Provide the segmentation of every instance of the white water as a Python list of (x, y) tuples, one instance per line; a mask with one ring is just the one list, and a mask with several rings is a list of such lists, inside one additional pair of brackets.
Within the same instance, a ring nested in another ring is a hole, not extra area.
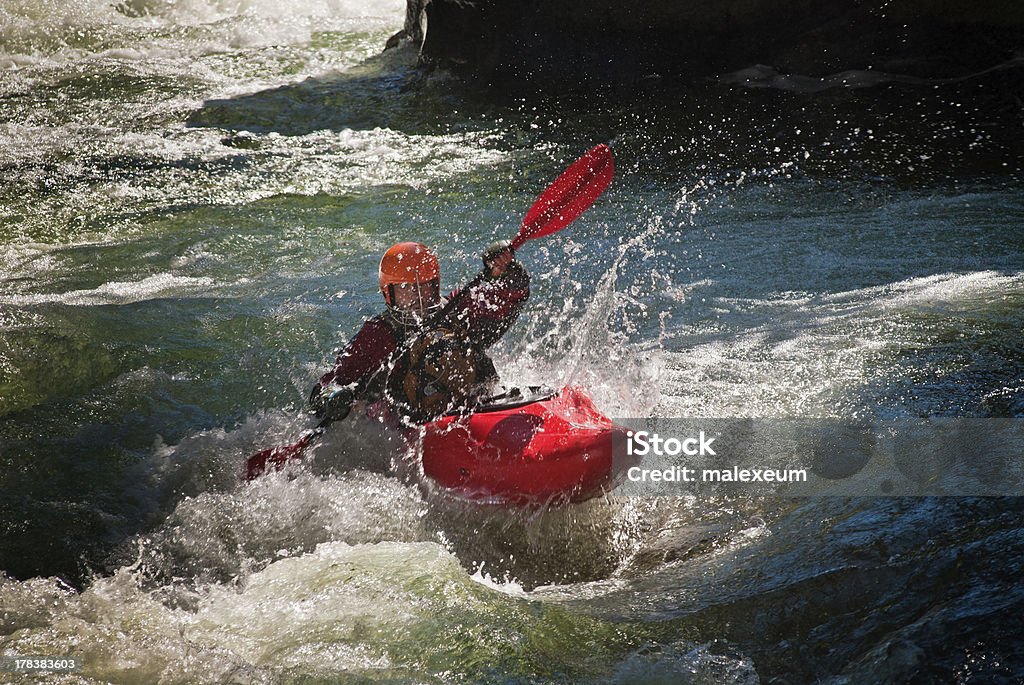
[[(585, 147), (618, 126), (620, 174), (606, 196), (571, 230), (520, 253), (534, 277), (530, 307), (494, 354), (509, 383), (583, 384), (609, 415), (843, 417), (983, 412), (985, 398), (1015, 399), (1022, 279), (1017, 237), (1024, 213), (1012, 182), (907, 189), (884, 179), (801, 177), (801, 163), (829, 158), (820, 139), (783, 154), (770, 136), (756, 142), (778, 163), (759, 169), (669, 166), (704, 138), (730, 143), (731, 127), (712, 120), (682, 132), (649, 124), (644, 113), (577, 129), (579, 112), (465, 112), (445, 95), (407, 95), (403, 78), (415, 54), (374, 55), (401, 23), (402, 3), (140, 2), (0, 2), (0, 77), (7, 116), (0, 133), (8, 167), (0, 219), (0, 367), (4, 406), (4, 521), (5, 563), (44, 569), (49, 577), (0, 581), (0, 652), (19, 655), (77, 654), (87, 661), (81, 682), (275, 682), (317, 678), (401, 682), (756, 682), (755, 662), (725, 645), (687, 642), (687, 612), (708, 608), (741, 618), (691, 629), (711, 640), (784, 604), (779, 631), (805, 630), (803, 605), (869, 622), (842, 598), (845, 583), (815, 587), (813, 578), (889, 560), (888, 544), (925, 570), (976, 539), (956, 506), (907, 514), (853, 514), (837, 505), (745, 501), (596, 501), (547, 513), (490, 510), (454, 504), (409, 477), (401, 448), (379, 442), (366, 426), (330, 434), (307, 463), (247, 486), (239, 481), (245, 455), (295, 439), (311, 422), (302, 412), (310, 384), (361, 320), (380, 309), (373, 283), (379, 253), (392, 242), (413, 237), (441, 247), (446, 286), (476, 271), (482, 246), (513, 231), (538, 190)], [(947, 597), (948, 579), (901, 575), (871, 584), (919, 590), (917, 616), (936, 615), (928, 602)], [(73, 573), (81, 555), (98, 574), (75, 593), (55, 576)], [(844, 145), (871, 134), (852, 121), (830, 137)], [(840, 623), (816, 647), (848, 649), (848, 633)], [(941, 541), (913, 558), (919, 527), (931, 521), (925, 537)], [(798, 654), (778, 640), (761, 645), (766, 653)]]
[(44, 62), (51, 65), (97, 58), (127, 61), (170, 59), (207, 55), (235, 50), (309, 43), (314, 31), (377, 30), (389, 26), (402, 26), (405, 4), (399, 0), (377, 0), (373, 2), (350, 0), (316, 0), (309, 2), (284, 4), (267, 0), (128, 0), (119, 3), (102, 0), (74, 0), (68, 3), (57, 0), (5, 0), (0, 6), (0, 68), (14, 69)]

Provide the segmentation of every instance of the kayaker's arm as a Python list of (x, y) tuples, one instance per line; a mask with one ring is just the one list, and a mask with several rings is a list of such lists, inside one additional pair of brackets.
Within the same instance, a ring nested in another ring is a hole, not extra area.
[(459, 298), (455, 313), (455, 317), (468, 317), (470, 338), (482, 348), (490, 347), (499, 340), (518, 317), (529, 296), (530, 277), (525, 268), (516, 260), (506, 241), (491, 246), (484, 254), (485, 274), (484, 279), (463, 297)]
[(396, 348), (397, 344), (392, 329), (377, 317), (367, 321), (360, 330), (339, 353), (334, 368), (322, 376), (310, 393), (310, 405), (321, 419), (329, 415), (336, 419), (344, 417), (355, 398), (355, 388), (364, 386), (366, 381), (385, 365)]

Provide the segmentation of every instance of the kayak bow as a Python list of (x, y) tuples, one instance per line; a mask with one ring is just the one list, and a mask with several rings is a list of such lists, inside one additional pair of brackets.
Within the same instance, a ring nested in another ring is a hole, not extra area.
[(617, 438), (625, 439), (625, 432), (599, 411), (586, 391), (577, 387), (568, 387), (532, 401), (481, 408), (469, 414), (445, 416), (425, 426), (421, 449), (423, 473), (447, 492), (461, 498), (479, 502), (531, 505), (584, 501), (609, 490), (616, 484), (612, 446)]

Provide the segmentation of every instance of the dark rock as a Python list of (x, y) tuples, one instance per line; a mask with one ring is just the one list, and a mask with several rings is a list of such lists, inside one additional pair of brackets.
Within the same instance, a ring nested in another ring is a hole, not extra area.
[(642, 3), (623, 3), (610, 0), (561, 0), (557, 2), (480, 0), (408, 0), (404, 33), (421, 50), (421, 59), (493, 85), (518, 82), (566, 88), (595, 81), (621, 83), (655, 75), (668, 79), (715, 75), (762, 63), (783, 72), (819, 76), (850, 69), (873, 69), (930, 78), (959, 78), (1009, 60), (1024, 46), (1024, 6), (1012, 0), (992, 0), (976, 3), (942, 3), (935, 0), (872, 0), (861, 4), (807, 0), (783, 3), (760, 0), (727, 0), (718, 4), (658, 0)]

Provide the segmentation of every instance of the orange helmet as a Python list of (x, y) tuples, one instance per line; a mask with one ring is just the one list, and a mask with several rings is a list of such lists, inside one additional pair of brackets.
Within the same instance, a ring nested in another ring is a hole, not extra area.
[(425, 284), (437, 280), (439, 289), (440, 270), (437, 258), (433, 252), (423, 244), (412, 242), (401, 242), (389, 248), (382, 257), (379, 270), (379, 279), (380, 287), (386, 303), (390, 306), (394, 306), (394, 295), (393, 286), (403, 284)]

